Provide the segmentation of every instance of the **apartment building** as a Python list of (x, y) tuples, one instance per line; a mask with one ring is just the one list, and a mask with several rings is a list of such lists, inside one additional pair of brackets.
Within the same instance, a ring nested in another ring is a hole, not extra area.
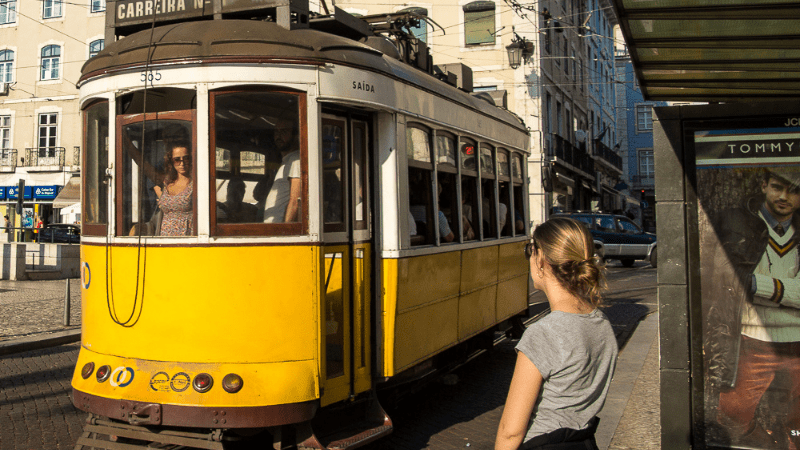
[[(613, 188), (619, 184), (623, 170), (616, 139), (614, 92), (614, 50), (613, 27), (617, 22), (610, 3), (606, 0), (544, 0), (531, 3), (460, 0), (456, 2), (411, 2), (403, 0), (389, 0), (378, 5), (360, 0), (339, 0), (336, 5), (353, 14), (362, 15), (411, 11), (432, 20), (412, 30), (415, 35), (427, 43), (435, 64), (463, 63), (473, 69), (473, 90), (491, 92), (498, 104), (506, 107), (523, 119), (531, 131), (531, 156), (527, 162), (530, 181), (530, 220), (535, 223), (543, 221), (551, 211), (601, 209), (618, 209), (621, 204), (620, 193)], [(508, 56), (508, 46), (520, 42), (534, 43), (520, 65), (512, 68)]]
[[(0, 126), (0, 214), (9, 216), (13, 224), (29, 226), (38, 216), (44, 223), (63, 221), (60, 213), (79, 202), (78, 178), (80, 165), (81, 133), (77, 83), (83, 63), (103, 48), (106, 0), (42, 0), (38, 1), (0, 0)], [(15, 214), (14, 205), (18, 195), (24, 195), (23, 214)], [(20, 179), (25, 182), (25, 192), (17, 192)], [(74, 210), (70, 220), (80, 220)], [(58, 198), (65, 186), (70, 187)]]

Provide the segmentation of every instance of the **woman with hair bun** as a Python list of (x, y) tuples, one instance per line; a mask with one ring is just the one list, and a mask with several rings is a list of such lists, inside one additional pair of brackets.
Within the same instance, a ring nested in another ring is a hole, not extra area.
[(517, 345), (517, 360), (507, 399), (498, 430), (495, 449), (552, 450), (597, 449), (594, 434), (599, 420), (596, 416), (603, 406), (613, 374), (618, 352), (617, 342), (609, 320), (599, 309), (605, 284), (604, 268), (593, 254), (593, 240), (588, 230), (576, 220), (555, 217), (534, 229), (532, 242), (526, 245), (525, 252), (529, 260), (534, 286), (545, 293), (552, 312), (528, 327)]

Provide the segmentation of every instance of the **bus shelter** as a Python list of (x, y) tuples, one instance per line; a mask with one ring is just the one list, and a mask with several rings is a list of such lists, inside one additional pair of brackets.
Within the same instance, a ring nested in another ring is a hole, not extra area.
[[(654, 108), (655, 191), (659, 253), (660, 372), (662, 449), (800, 449), (800, 309), (793, 298), (800, 296), (798, 243), (800, 224), (800, 79), (800, 2), (765, 0), (612, 0), (645, 100), (676, 102), (676, 106)], [(753, 361), (765, 362), (755, 370)]]

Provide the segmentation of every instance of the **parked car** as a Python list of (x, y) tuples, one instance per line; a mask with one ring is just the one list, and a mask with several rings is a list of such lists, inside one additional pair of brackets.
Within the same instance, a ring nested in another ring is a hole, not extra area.
[(569, 217), (582, 222), (587, 225), (595, 241), (601, 241), (605, 259), (619, 259), (623, 266), (630, 267), (634, 264), (635, 260), (648, 260), (653, 267), (657, 267), (657, 242), (655, 234), (646, 232), (637, 224), (624, 216), (604, 213), (585, 212), (557, 213), (552, 217)]
[(60, 224), (49, 224), (43, 228), (39, 229), (38, 233), (34, 235), (34, 241), (42, 243), (80, 243), (80, 239), (81, 231), (79, 225), (69, 224)]

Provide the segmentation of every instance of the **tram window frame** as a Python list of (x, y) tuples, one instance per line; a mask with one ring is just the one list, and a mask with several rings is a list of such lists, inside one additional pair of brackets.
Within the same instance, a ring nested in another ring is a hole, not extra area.
[[(183, 121), (191, 124), (191, 135), (187, 137), (190, 141), (192, 161), (197, 161), (197, 109), (183, 109), (185, 110), (150, 112), (143, 114), (118, 115), (116, 119), (116, 147), (115, 152), (118, 175), (115, 184), (115, 197), (116, 209), (115, 214), (116, 236), (121, 237), (139, 236), (132, 224), (138, 224), (131, 217), (132, 227), (127, 227), (125, 223), (125, 182), (127, 174), (123, 172), (127, 154), (124, 149), (123, 141), (124, 137), (123, 128), (128, 125), (147, 122), (169, 121)], [(196, 238), (198, 234), (198, 185), (196, 164), (192, 164), (192, 179), (193, 187), (192, 202), (193, 214), (192, 223), (194, 234), (187, 236), (157, 236), (149, 234), (142, 234), (141, 237), (156, 238)], [(151, 220), (153, 212), (151, 212), (149, 217), (143, 217), (145, 224)], [(157, 209), (157, 200), (152, 210)]]
[[(514, 209), (514, 217), (513, 236), (525, 236), (528, 234), (526, 228), (525, 193), (524, 156), (516, 152), (511, 152), (511, 168), (512, 190)], [(518, 211), (521, 216), (522, 226), (522, 230), (518, 232), (516, 225), (516, 214)], [(518, 173), (516, 169), (519, 169)]]
[[(352, 119), (350, 136), (351, 142), (350, 147), (353, 151), (351, 168), (353, 176), (357, 178), (356, 183), (356, 189), (361, 189), (362, 198), (360, 203), (356, 201), (353, 211), (353, 221), (355, 230), (368, 230), (370, 221), (370, 197), (369, 180), (370, 154), (369, 150), (370, 140), (370, 130), (369, 123), (365, 120)], [(358, 144), (356, 137), (362, 135), (356, 132), (359, 129), (363, 131), (363, 137), (362, 148), (358, 149), (356, 147)], [(356, 164), (356, 153), (360, 151), (361, 155), (359, 159), (364, 157), (359, 170)], [(359, 204), (361, 207), (361, 216), (359, 219)]]
[[(480, 184), (481, 208), (481, 227), (483, 240), (490, 239), (496, 239), (499, 235), (497, 228), (498, 224), (497, 184), (495, 154), (496, 150), (494, 146), (485, 142), (481, 142), (479, 146)], [(483, 217), (486, 213), (483, 202), (484, 198), (488, 203), (488, 212), (489, 218)], [(489, 150), (489, 159), (485, 158), (484, 150)], [(490, 162), (492, 167), (487, 170), (485, 162)], [(488, 186), (491, 190), (488, 196), (485, 191)], [(489, 224), (488, 230), (482, 225)]]
[[(433, 201), (432, 188), (434, 168), (432, 160), (432, 152), (434, 148), (432, 138), (432, 129), (420, 123), (406, 123), (406, 150), (408, 170), (408, 211), (413, 217), (412, 208), (417, 205), (414, 201), (422, 201), (426, 218), (425, 222), (414, 218), (418, 234), (410, 237), (410, 243), (412, 247), (428, 245), (433, 245), (435, 241), (435, 232), (434, 227), (428, 225), (431, 217), (435, 217), (433, 213)], [(414, 130), (418, 130), (425, 134), (427, 143), (426, 156), (417, 150), (413, 136)], [(412, 185), (420, 185), (424, 190), (412, 192)], [(423, 227), (424, 234), (420, 232)], [(414, 179), (419, 179), (415, 184)], [(417, 159), (417, 155), (423, 158)]]
[[(108, 234), (109, 214), (109, 185), (106, 180), (106, 170), (108, 166), (110, 127), (109, 118), (111, 114), (109, 100), (96, 100), (83, 108), (83, 145), (82, 166), (84, 173), (82, 191), (83, 189), (82, 215), (82, 234), (88, 236), (104, 236)], [(89, 201), (93, 197), (92, 190), (92, 185), (96, 185), (96, 190), (100, 193), (96, 202)], [(98, 210), (95, 214), (89, 214), (89, 207), (95, 203)], [(95, 112), (104, 107), (104, 114), (93, 120)], [(89, 172), (90, 163), (97, 166), (95, 171)], [(96, 215), (100, 220), (92, 221)], [(93, 135), (97, 138), (90, 142)], [(96, 130), (96, 133), (91, 133), (92, 129)], [(95, 128), (91, 129), (94, 121)], [(102, 132), (104, 124), (105, 133)]]
[[(468, 220), (475, 236), (471, 239), (466, 238), (468, 233), (464, 232), (463, 242), (481, 240), (480, 223), (479, 198), (479, 181), (477, 163), (478, 145), (476, 141), (470, 138), (463, 136), (459, 138), (458, 147), (461, 169), (461, 177), (460, 181), (461, 194), (460, 205), (462, 217)], [(465, 214), (464, 207), (465, 204), (470, 207), (470, 214)], [(467, 154), (467, 148), (472, 148), (472, 155)], [(464, 203), (470, 199), (471, 203)]]
[(240, 94), (253, 95), (261, 93), (290, 95), (296, 97), (298, 111), (297, 136), (300, 155), (301, 179), (300, 209), (298, 211), (300, 221), (285, 223), (265, 223), (261, 221), (249, 223), (218, 223), (216, 207), (217, 203), (216, 186), (217, 179), (216, 160), (216, 152), (209, 152), (209, 205), (213, 205), (209, 210), (210, 231), (212, 236), (217, 237), (246, 236), (298, 236), (307, 234), (309, 225), (308, 148), (307, 99), (306, 92), (283, 89), (274, 89), (259, 87), (235, 87), (209, 91), (209, 149), (217, 149), (216, 121), (217, 97), (225, 95), (233, 95)]
[[(439, 235), (439, 245), (446, 245), (460, 242), (460, 229), (458, 220), (459, 210), (458, 184), (459, 180), (457, 166), (457, 139), (455, 135), (445, 131), (435, 130), (434, 145), (436, 165), (436, 177), (437, 195), (434, 202), (435, 209), (437, 210), (436, 217), (438, 228), (439, 210), (443, 213), (449, 228), (453, 234), (453, 240), (448, 242), (444, 236)], [(450, 142), (449, 148), (452, 149), (452, 154), (444, 153), (440, 150), (447, 150), (439, 143)], [(442, 208), (441, 203), (449, 204), (449, 213)], [(441, 193), (438, 192), (441, 186)]]
[[(323, 210), (322, 215), (323, 229), (326, 233), (346, 231), (348, 222), (347, 214), (348, 190), (347, 182), (350, 168), (346, 162), (349, 158), (348, 155), (349, 141), (347, 121), (344, 117), (327, 115), (322, 117), (322, 128), (320, 132), (320, 138), (322, 142), (322, 190)], [(325, 130), (328, 125), (340, 125), (342, 135), (339, 140), (338, 179), (333, 185), (329, 184), (331, 172), (335, 175), (335, 164), (326, 163), (326, 154), (331, 149), (327, 146)], [(334, 192), (332, 188), (338, 188), (339, 200), (338, 204), (334, 203), (334, 207), (338, 207), (338, 211), (329, 208), (330, 196)], [(329, 212), (338, 212), (340, 220), (336, 221), (330, 219)]]
[[(505, 200), (506, 210), (505, 222), (500, 227), (499, 232), (501, 238), (513, 236), (513, 216), (514, 216), (512, 199), (513, 199), (511, 186), (510, 165), (509, 151), (503, 148), (498, 148), (496, 152), (497, 163), (498, 213), (501, 211), (499, 207)], [(503, 218), (500, 216), (500, 222), (503, 222)], [(502, 195), (505, 190), (506, 196)]]

